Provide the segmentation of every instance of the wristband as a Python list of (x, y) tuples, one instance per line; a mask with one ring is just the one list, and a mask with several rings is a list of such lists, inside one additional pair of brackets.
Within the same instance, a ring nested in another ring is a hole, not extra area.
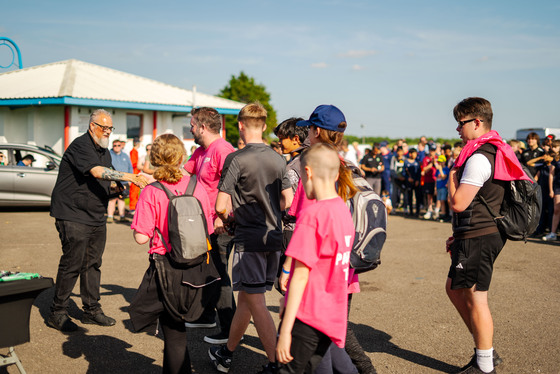
[(290, 271), (286, 271), (282, 266), (282, 272), (285, 274), (290, 274)]

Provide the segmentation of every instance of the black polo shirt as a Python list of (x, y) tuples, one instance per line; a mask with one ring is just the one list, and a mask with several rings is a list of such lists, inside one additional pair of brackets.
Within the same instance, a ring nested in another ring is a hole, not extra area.
[(286, 175), (286, 166), (285, 159), (265, 144), (257, 143), (249, 143), (242, 149), (228, 155), (225, 161), (218, 189), (231, 195), (235, 221), (236, 225), (234, 241), (236, 245), (236, 250), (251, 252), (278, 251), (282, 250), (282, 225), (280, 203), (282, 190), (291, 189), (291, 184)]
[(107, 207), (110, 182), (94, 178), (89, 171), (96, 166), (112, 167), (110, 152), (106, 149), (98, 146), (88, 131), (73, 141), (63, 155), (57, 180), (52, 193), (50, 215), (58, 219), (71, 221), (94, 226), (104, 225), (106, 221), (105, 215)]
[[(371, 151), (370, 153), (364, 156), (360, 162), (361, 165), (362, 163), (365, 167), (370, 168), (374, 168), (379, 169), (380, 167), (383, 163), (382, 158), (380, 154), (374, 155)], [(381, 172), (377, 171), (378, 172), (366, 171), (365, 172), (365, 177), (368, 178), (381, 178)]]

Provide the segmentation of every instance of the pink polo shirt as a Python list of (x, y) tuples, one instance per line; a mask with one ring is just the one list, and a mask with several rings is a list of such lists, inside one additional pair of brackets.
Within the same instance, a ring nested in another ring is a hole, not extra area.
[(212, 209), (212, 223), (217, 217), (214, 208), (218, 193), (217, 187), (219, 182), (226, 157), (235, 150), (231, 144), (221, 137), (210, 144), (208, 148), (201, 147), (197, 148), (184, 167), (187, 172), (191, 174), (196, 174), (198, 182), (203, 185), (207, 192)]

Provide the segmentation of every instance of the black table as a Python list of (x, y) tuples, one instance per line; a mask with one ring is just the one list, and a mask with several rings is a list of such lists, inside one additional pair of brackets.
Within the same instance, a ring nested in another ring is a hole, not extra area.
[(36, 297), (45, 290), (53, 286), (53, 278), (37, 278), (28, 280), (19, 280), (4, 282), (0, 282), (0, 348), (10, 347), (9, 356), (4, 356), (0, 355), (0, 366), (16, 364), (21, 373), (25, 373), (21, 364), (14, 350), (14, 346), (28, 342), (30, 339), (29, 326), (31, 307)]

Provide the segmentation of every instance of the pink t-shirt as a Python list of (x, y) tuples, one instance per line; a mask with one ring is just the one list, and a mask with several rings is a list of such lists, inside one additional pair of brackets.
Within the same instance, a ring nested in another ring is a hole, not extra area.
[[(164, 191), (155, 187), (149, 185), (142, 190), (136, 207), (136, 211), (131, 226), (132, 229), (151, 238), (150, 243), (149, 253), (155, 253), (165, 255), (166, 250), (159, 236), (155, 231), (156, 226), (159, 230), (168, 244), (167, 212), (169, 200)], [(209, 234), (213, 234), (213, 222), (210, 214), (213, 210), (210, 204), (207, 193), (201, 184), (197, 183), (195, 190), (193, 194), (200, 202), (206, 218)], [(166, 182), (162, 182), (171, 192), (177, 195), (177, 190), (182, 194), (185, 192), (189, 182), (189, 176), (185, 176), (176, 184), (170, 184)]]
[(212, 209), (212, 222), (217, 218), (214, 208), (218, 193), (217, 187), (219, 182), (226, 157), (235, 150), (231, 144), (221, 137), (210, 144), (208, 148), (201, 147), (197, 148), (191, 157), (187, 162), (184, 167), (187, 172), (191, 174), (196, 174), (198, 182), (204, 186), (207, 192)]
[[(347, 325), (347, 303), (350, 251), (353, 243), (355, 230), (350, 213), (346, 205), (340, 197), (318, 201), (301, 212), (297, 220), (293, 235), (286, 251), (286, 255), (304, 264), (310, 269), (308, 282), (305, 290), (296, 316), (299, 320), (329, 336), (337, 346), (344, 347)], [(292, 261), (292, 274), (296, 263)]]
[[(303, 185), (300, 179), (297, 187), (292, 204), (289, 211), (290, 215), (298, 218), (300, 213), (308, 207), (316, 203), (316, 199), (308, 199), (303, 188)], [(355, 274), (355, 270), (349, 267), (348, 293), (359, 293), (360, 291), (358, 274)]]

